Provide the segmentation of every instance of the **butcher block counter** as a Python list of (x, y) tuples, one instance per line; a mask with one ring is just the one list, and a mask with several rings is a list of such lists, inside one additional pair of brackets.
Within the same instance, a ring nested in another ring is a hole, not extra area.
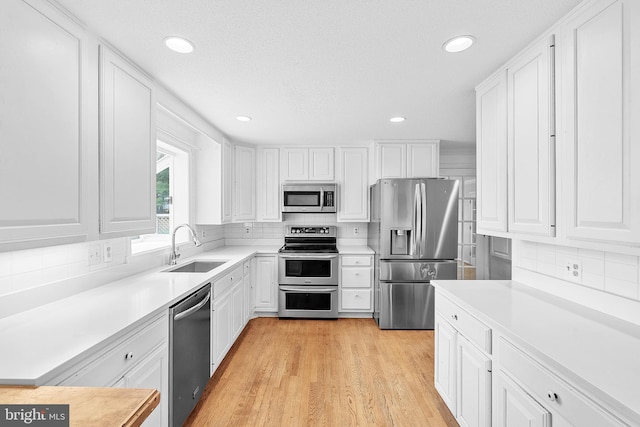
[[(26, 414), (38, 405), (69, 405), (68, 422), (60, 425), (101, 427), (122, 426), (140, 426), (156, 407), (161, 399), (158, 391), (153, 389), (109, 388), (77, 387), (43, 386), (0, 386), (0, 406), (11, 405), (21, 405), (13, 411), (18, 413), (22, 407)], [(44, 414), (58, 420), (67, 416), (54, 410)], [(8, 415), (5, 410), (0, 415), (0, 426)], [(36, 421), (33, 425), (39, 425)]]

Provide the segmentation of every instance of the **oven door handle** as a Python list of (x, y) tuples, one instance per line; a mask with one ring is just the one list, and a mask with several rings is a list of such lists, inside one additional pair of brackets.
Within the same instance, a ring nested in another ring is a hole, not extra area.
[(280, 285), (279, 289), (283, 291), (303, 292), (310, 293), (320, 293), (333, 292), (337, 292), (337, 286), (328, 288), (321, 288), (313, 287), (311, 288), (307, 286), (284, 286)]
[(338, 257), (338, 255), (315, 255), (301, 254), (297, 254), (295, 255), (279, 255), (280, 258), (287, 259), (301, 258), (312, 259), (334, 259)]

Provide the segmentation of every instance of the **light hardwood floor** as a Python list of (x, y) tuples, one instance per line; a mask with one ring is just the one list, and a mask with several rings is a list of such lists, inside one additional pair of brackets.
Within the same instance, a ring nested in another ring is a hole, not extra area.
[(207, 385), (203, 398), (187, 421), (187, 426), (458, 426), (433, 386), (433, 331), (416, 331), (380, 330), (372, 319), (306, 320), (281, 320), (277, 318), (258, 318), (250, 321), (245, 330)]

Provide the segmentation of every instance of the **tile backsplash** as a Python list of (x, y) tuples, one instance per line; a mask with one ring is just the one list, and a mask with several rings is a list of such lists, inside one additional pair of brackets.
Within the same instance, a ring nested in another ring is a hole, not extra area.
[[(95, 273), (105, 273), (100, 277), (111, 276), (110, 271), (121, 270), (125, 267), (131, 275), (163, 263), (167, 250), (148, 254), (130, 255), (128, 237), (108, 240), (0, 253), (0, 297), (17, 292), (33, 291), (37, 288), (55, 283), (59, 290), (60, 282), (71, 278), (86, 277), (86, 281), (94, 281)], [(222, 245), (226, 240), (231, 244), (242, 242), (249, 244), (271, 244), (282, 241), (285, 224), (328, 225), (337, 225), (338, 241), (342, 244), (366, 244), (367, 232), (367, 223), (337, 223), (335, 214), (285, 214), (284, 222), (264, 223), (255, 222), (220, 225), (196, 225), (196, 232), (206, 246)], [(89, 257), (90, 247), (98, 248), (102, 254), (103, 245), (108, 242), (113, 250), (111, 262), (100, 261), (90, 266)], [(187, 245), (181, 252), (187, 257), (198, 250)], [(354, 228), (358, 228), (358, 235), (354, 234)], [(81, 288), (76, 282), (74, 286)]]
[[(525, 241), (514, 240), (514, 267), (535, 272), (579, 285), (598, 290), (614, 295), (640, 301), (640, 257), (602, 251), (561, 246)], [(567, 272), (567, 264), (571, 262), (577, 262), (581, 267), (583, 277), (579, 280), (571, 280)]]

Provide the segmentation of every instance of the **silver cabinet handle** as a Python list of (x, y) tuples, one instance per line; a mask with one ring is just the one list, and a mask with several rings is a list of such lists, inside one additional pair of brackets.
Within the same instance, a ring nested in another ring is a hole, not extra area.
[(125, 354), (125, 360), (129, 360), (133, 359), (134, 355), (133, 352), (129, 352)]
[(451, 317), (452, 319), (457, 321), (458, 319), (458, 318), (457, 314), (455, 314), (451, 315)]
[(548, 399), (553, 402), (557, 400), (558, 399), (558, 395), (554, 392), (552, 391), (548, 391), (547, 394)]

